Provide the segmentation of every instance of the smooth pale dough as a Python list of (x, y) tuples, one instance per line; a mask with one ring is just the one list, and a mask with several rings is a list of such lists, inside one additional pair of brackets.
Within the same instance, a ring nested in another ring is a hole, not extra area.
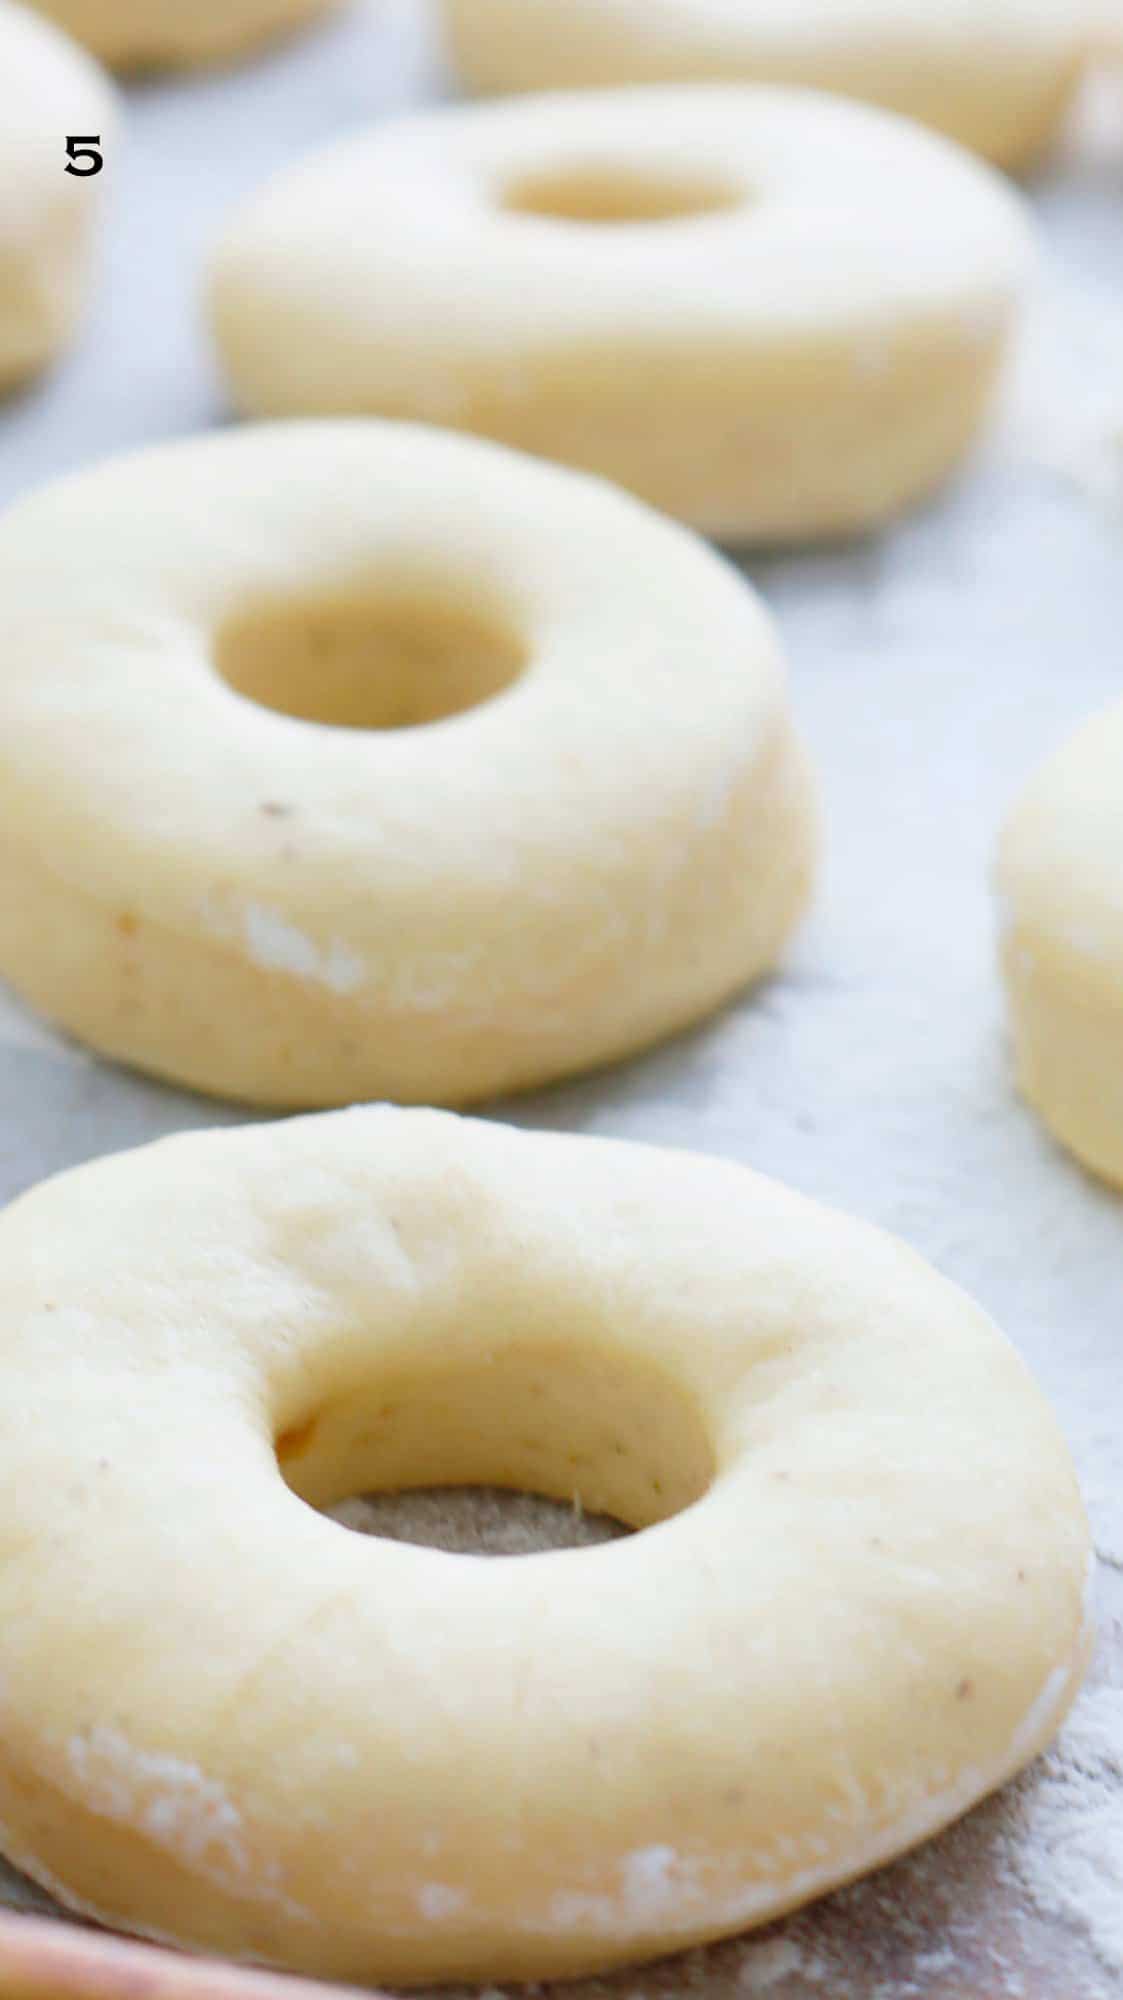
[(998, 882), (1003, 916), (1003, 955), (1021, 1088), (1057, 1137), (1089, 1168), (1123, 1187), (1123, 707), (1117, 707), (1087, 723), (1033, 779), (1008, 822), (1001, 847)]
[(757, 597), (736, 572), (691, 536), (596, 482), (434, 430), (355, 421), (244, 430), (157, 449), (88, 471), (20, 504), (0, 526), (0, 971), (36, 1006), (103, 1052), (216, 1094), (278, 1105), (315, 1106), (373, 1097), (460, 1103), (544, 1080), (630, 1052), (703, 1016), (776, 963), (808, 896), (816, 831), (806, 766), (790, 722), (775, 632)]
[(71, 339), (89, 289), (92, 242), (110, 167), (89, 178), (67, 174), (66, 139), (72, 135), (101, 135), (107, 154), (112, 147), (117, 120), (109, 83), (85, 54), (24, 7), (0, 0), (0, 393), (15, 387), (54, 359)]
[(123, 69), (174, 67), (235, 58), (257, 45), (334, 9), (341, 0), (34, 0), (39, 12), (51, 17), (113, 67)]
[(971, 445), (1007, 344), (1029, 256), (1023, 203), (990, 172), (938, 139), (878, 111), (797, 91), (684, 86), (667, 90), (577, 95), (413, 115), (349, 138), (283, 172), (234, 217), (217, 254), (209, 290), (213, 320), (234, 401), (244, 412), (275, 416), (360, 411), (448, 424), (608, 476), (669, 513), (721, 538), (766, 540), (854, 531), (882, 521), (941, 481)]
[[(281, 1125), (182, 1137), (66, 1175), (17, 1202), (0, 1224), (0, 1843), (12, 1861), (77, 1909), (174, 1942), (339, 1978), (405, 1981), (563, 1977), (669, 1951), (762, 1923), (920, 1842), (1018, 1770), (1048, 1743), (1077, 1690), (1089, 1648), (1087, 1527), (1071, 1464), (1051, 1413), (1017, 1354), (973, 1303), (899, 1244), (726, 1161), (376, 1107)], [(458, 1556), (353, 1535), (315, 1511), (357, 1491), (481, 1482), (571, 1499), (651, 1531), (598, 1548), (505, 1560)]]
[(759, 81), (805, 85), (853, 96), (913, 117), (1010, 169), (1028, 165), (1049, 146), (1064, 119), (1093, 39), (1098, 0), (444, 0), (453, 58), (468, 86), (485, 91), (585, 88), (666, 81)]

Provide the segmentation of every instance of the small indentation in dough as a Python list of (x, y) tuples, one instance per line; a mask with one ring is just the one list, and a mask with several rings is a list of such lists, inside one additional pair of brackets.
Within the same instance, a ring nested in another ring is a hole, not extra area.
[(956, 1691), (956, 1698), (960, 1703), (971, 1699), (975, 1692), (975, 1683), (969, 1678), (965, 1678), (959, 1682)]
[(310, 1447), (315, 1437), (319, 1424), (319, 1413), (314, 1413), (303, 1422), (290, 1428), (279, 1435), (276, 1441), (276, 1450), (278, 1461), (283, 1464), (305, 1453)]

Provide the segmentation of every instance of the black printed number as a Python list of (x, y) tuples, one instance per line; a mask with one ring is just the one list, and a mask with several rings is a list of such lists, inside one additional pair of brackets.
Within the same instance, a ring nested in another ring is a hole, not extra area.
[(68, 174), (78, 177), (92, 177), (100, 173), (104, 166), (100, 135), (77, 135), (66, 138), (66, 149), (68, 160), (65, 170)]

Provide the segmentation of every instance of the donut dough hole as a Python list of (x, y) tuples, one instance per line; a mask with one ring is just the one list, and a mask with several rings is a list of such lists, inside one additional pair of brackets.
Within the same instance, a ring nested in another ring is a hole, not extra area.
[(455, 602), (442, 602), (437, 584), (431, 595), (391, 593), (273, 602), (239, 614), (217, 633), (214, 666), (231, 688), (252, 701), (298, 719), (352, 729), (396, 729), (426, 725), (470, 710), (512, 685), (527, 665), (527, 647), (510, 625)]
[(273, 38), (292, 31), (341, 5), (341, 0), (35, 0), (39, 11), (49, 16), (114, 69), (131, 70), (180, 67), (234, 59)]
[(1020, 1088), (1057, 1138), (1092, 1171), (1123, 1187), (1123, 708), (1118, 707), (1086, 724), (1033, 778), (1006, 826), (1000, 854), (999, 887), (1003, 920), (1003, 956)]
[[(529, 1980), (588, 1973), (760, 1925), (922, 1841), (1015, 1773), (1048, 1743), (1077, 1690), (1088, 1652), (1088, 1526), (1057, 1425), (1019, 1358), (975, 1305), (900, 1245), (726, 1162), (379, 1107), (250, 1130), (189, 1136), (82, 1169), (32, 1192), (0, 1219), (0, 1847), (75, 1910), (189, 1947), (353, 1981)], [(596, 1548), (488, 1561), (351, 1534), (318, 1511), (354, 1491), (468, 1483), (520, 1488), (619, 1517), (641, 1531)]]
[(1007, 349), (1031, 255), (1023, 203), (988, 170), (930, 134), (857, 104), (778, 89), (687, 87), (517, 101), (411, 115), (348, 138), (282, 172), (232, 218), (212, 263), (209, 306), (233, 402), (245, 414), (276, 417), (364, 413), (419, 420), (473, 433), (608, 477), (662, 510), (717, 538), (766, 542), (855, 532), (882, 523), (942, 483), (973, 445)]
[(529, 174), (512, 182), (502, 191), (501, 204), (509, 213), (583, 224), (630, 224), (690, 219), (740, 208), (745, 203), (745, 189), (728, 180), (689, 175), (680, 170), (629, 172), (625, 166), (614, 170), (574, 167)]
[(752, 589), (696, 539), (600, 484), (465, 438), (357, 420), (236, 431), (135, 455), (59, 483), (8, 512), (0, 534), (0, 969), (32, 1004), (101, 1052), (217, 1095), (288, 1107), (382, 1099), (459, 1103), (534, 1084), (625, 1054), (700, 1019), (776, 964), (809, 896), (817, 829), (806, 765), (791, 724), (774, 630)]
[(698, 1415), (658, 1370), (559, 1340), (431, 1369), (406, 1366), (379, 1379), (374, 1400), (314, 1411), (276, 1440), (278, 1463), (289, 1487), (323, 1513), (358, 1494), (420, 1488), (493, 1485), (568, 1500), (638, 1530), (669, 1519), (702, 1498), (716, 1471), (712, 1446)]
[(90, 178), (66, 173), (66, 141), (72, 135), (98, 135), (108, 155), (113, 143), (117, 118), (108, 82), (83, 52), (24, 7), (0, 1), (0, 395), (19, 385), (55, 359), (71, 341), (90, 287), (92, 246), (109, 170)]
[(556, 0), (444, 0), (452, 58), (467, 86), (483, 92), (536, 91), (677, 82), (749, 82), (807, 86), (861, 99), (916, 119), (1012, 170), (1026, 166), (1046, 150), (1064, 121), (1094, 37), (1096, 0), (1003, 0), (984, 9), (974, 0), (751, 0)]

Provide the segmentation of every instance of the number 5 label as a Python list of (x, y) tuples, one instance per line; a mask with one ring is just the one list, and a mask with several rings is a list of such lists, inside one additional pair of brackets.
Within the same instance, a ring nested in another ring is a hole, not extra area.
[(101, 135), (78, 135), (68, 137), (66, 141), (67, 164), (64, 170), (67, 174), (78, 177), (93, 177), (102, 171), (105, 163), (101, 148)]

